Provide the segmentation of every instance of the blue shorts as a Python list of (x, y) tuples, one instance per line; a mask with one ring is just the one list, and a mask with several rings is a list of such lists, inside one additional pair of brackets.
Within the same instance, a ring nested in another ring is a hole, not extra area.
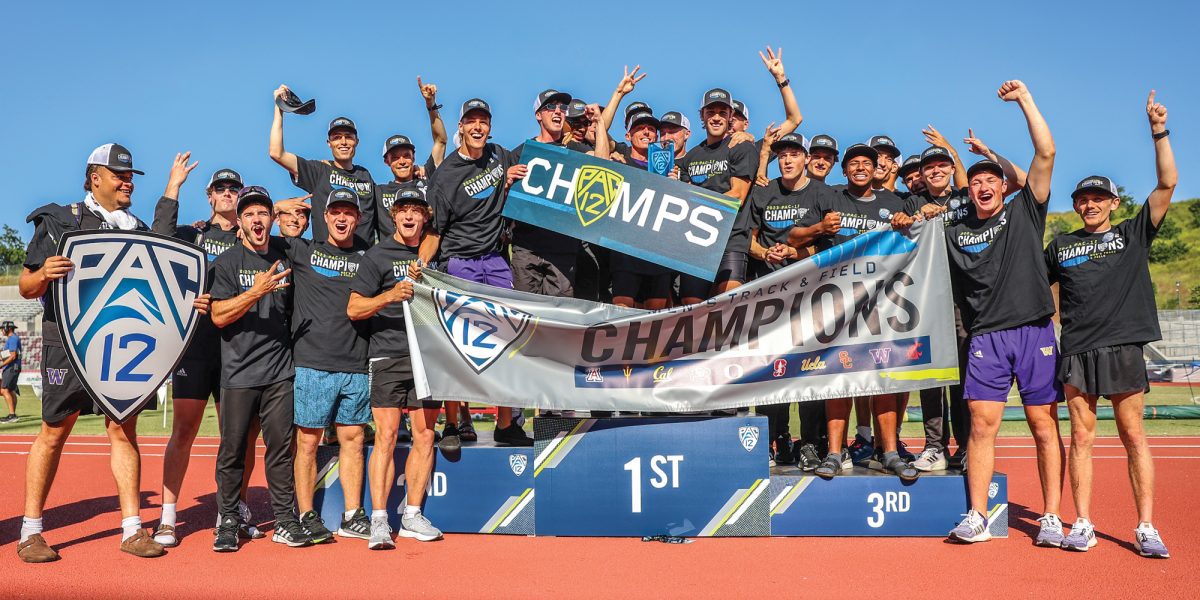
[(983, 400), (1005, 402), (1015, 377), (1023, 405), (1029, 406), (1046, 405), (1063, 400), (1062, 388), (1057, 378), (1058, 353), (1053, 324), (1049, 318), (1025, 325), (970, 337), (964, 385), (964, 397), (970, 400)]
[(345, 425), (364, 425), (371, 419), (369, 380), (367, 373), (349, 373), (329, 372), (296, 366), (294, 386), (295, 409), (294, 424), (304, 428), (325, 428), (332, 422)]

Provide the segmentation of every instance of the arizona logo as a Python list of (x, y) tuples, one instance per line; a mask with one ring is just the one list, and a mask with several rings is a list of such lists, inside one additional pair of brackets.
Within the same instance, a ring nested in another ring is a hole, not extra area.
[(749, 452), (753, 450), (759, 439), (759, 428), (754, 426), (741, 426), (738, 431), (739, 439), (744, 449)]
[(441, 289), (433, 289), (432, 295), (442, 327), (457, 351), (476, 373), (481, 373), (499, 358), (506, 349), (524, 333), (531, 319), (530, 315), (497, 303)]
[(615, 171), (601, 167), (588, 165), (580, 169), (574, 192), (573, 202), (582, 225), (588, 226), (607, 213), (612, 204), (618, 197), (624, 178)]
[(521, 454), (510, 454), (509, 459), (509, 464), (512, 471), (519, 478), (525, 470), (528, 462), (528, 456)]
[(69, 258), (77, 268), (56, 284), (54, 298), (59, 317), (63, 347), (85, 388), (107, 416), (117, 422), (125, 421), (147, 403), (176, 366), (199, 321), (192, 303), (205, 287), (206, 257), (202, 249), (173, 239), (146, 232), (101, 230), (68, 232), (60, 241), (59, 254)]

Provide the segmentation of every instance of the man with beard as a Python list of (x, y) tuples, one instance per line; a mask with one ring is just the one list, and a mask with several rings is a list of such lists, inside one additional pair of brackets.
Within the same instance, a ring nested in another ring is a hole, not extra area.
[(402, 513), (400, 535), (423, 541), (433, 541), (442, 535), (420, 511), (434, 465), (434, 428), (442, 403), (434, 401), (421, 402), (416, 395), (402, 303), (412, 297), (412, 283), (407, 277), (410, 266), (416, 263), (429, 212), (424, 196), (414, 190), (403, 191), (390, 208), (395, 233), (366, 252), (359, 275), (352, 282), (347, 312), (351, 318), (369, 324), (371, 330), (370, 353), (371, 408), (377, 428), (369, 466), (369, 475), (372, 510), (368, 549), (394, 548), (387, 513), (388, 497), (395, 481), (394, 450), (404, 408), (409, 408), (412, 425), (412, 443), (404, 469), (406, 499)]
[[(329, 236), (323, 216), (327, 198), (334, 188), (349, 188), (360, 196), (361, 215), (356, 235), (364, 244), (374, 243), (376, 230), (376, 187), (368, 169), (353, 162), (359, 140), (354, 122), (347, 117), (337, 117), (329, 123), (327, 141), (333, 158), (329, 161), (308, 160), (287, 151), (284, 144), (283, 129), (283, 111), (276, 102), (270, 134), (269, 154), (272, 159), (290, 173), (294, 184), (312, 195), (312, 210), (315, 214), (312, 223), (314, 240), (325, 240)], [(286, 85), (282, 85), (274, 91), (276, 100), (291, 91)]]
[(976, 163), (968, 170), (969, 190), (975, 213), (945, 228), (954, 294), (965, 327), (970, 335), (964, 389), (972, 419), (967, 458), (967, 483), (970, 511), (949, 536), (953, 540), (968, 543), (990, 540), (986, 517), (989, 486), (994, 473), (995, 441), (1008, 395), (1015, 377), (1035, 446), (1045, 511), (1035, 543), (1042, 546), (1058, 547), (1064, 539), (1059, 511), (1062, 483), (1062, 444), (1057, 423), (1057, 404), (1063, 397), (1055, 372), (1058, 356), (1052, 317), (1055, 311), (1042, 249), (1056, 148), (1051, 133), (1025, 84), (1014, 80), (1004, 82), (996, 94), (1004, 101), (1017, 103), (1025, 117), (1035, 152), (1024, 186), (1010, 202), (1005, 204), (1006, 178), (1002, 165), (986, 159)]
[(219, 417), (222, 435), (217, 458), (216, 478), (219, 522), (212, 547), (217, 553), (238, 551), (238, 496), (244, 476), (249, 429), (258, 418), (266, 448), (264, 462), (272, 509), (276, 520), (272, 541), (296, 548), (313, 543), (294, 515), (294, 479), (292, 449), (294, 424), (292, 332), (289, 325), (291, 314), (290, 263), (281, 241), (273, 243), (270, 233), (273, 219), (273, 205), (267, 190), (256, 185), (241, 189), (236, 207), (242, 243), (221, 254), (214, 263), (212, 322), (221, 330), (222, 388), (223, 405)]
[(422, 178), (415, 163), (416, 147), (408, 136), (399, 134), (390, 136), (383, 145), (383, 161), (389, 167), (394, 180), (377, 186), (379, 215), (377, 221), (378, 237), (381, 241), (394, 235), (394, 224), (391, 218), (391, 207), (400, 193), (406, 190), (414, 190), (424, 196), (428, 178), (432, 177), (437, 166), (441, 164), (446, 152), (447, 135), (439, 110), (441, 106), (436, 103), (437, 86), (433, 84), (424, 84), (418, 76), (417, 81), (429, 115), (432, 140), (431, 152), (424, 165)]

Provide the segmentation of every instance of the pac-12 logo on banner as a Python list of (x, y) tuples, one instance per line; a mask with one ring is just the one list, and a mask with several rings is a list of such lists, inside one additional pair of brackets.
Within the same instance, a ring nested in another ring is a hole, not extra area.
[(476, 373), (481, 373), (500, 357), (506, 349), (524, 333), (531, 319), (530, 315), (495, 302), (441, 289), (434, 289), (432, 295), (443, 330), (455, 348)]
[(204, 251), (190, 244), (148, 232), (91, 230), (69, 232), (60, 240), (59, 253), (73, 262), (74, 269), (56, 284), (54, 300), (58, 315), (63, 346), (79, 379), (103, 412), (114, 421), (123, 422), (145, 405), (177, 365), (200, 319), (192, 304), (205, 288), (206, 258)]

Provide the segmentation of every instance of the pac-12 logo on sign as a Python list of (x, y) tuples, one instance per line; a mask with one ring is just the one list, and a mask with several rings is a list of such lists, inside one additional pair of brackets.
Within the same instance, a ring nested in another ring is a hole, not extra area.
[(530, 321), (531, 315), (494, 302), (441, 289), (434, 289), (432, 295), (443, 329), (458, 352), (477, 374), (483, 372), (514, 342), (522, 336)]
[(59, 317), (62, 342), (81, 382), (106, 415), (118, 423), (126, 420), (145, 405), (176, 366), (199, 320), (192, 303), (205, 288), (206, 262), (205, 251), (186, 243), (152, 233), (108, 230), (67, 232), (60, 241), (59, 252), (76, 266), (69, 275), (56, 284), (54, 301)]
[(739, 439), (744, 449), (749, 452), (753, 450), (759, 439), (759, 428), (755, 426), (741, 426), (738, 431)]
[(528, 460), (528, 456), (521, 454), (510, 454), (509, 459), (510, 468), (514, 474), (519, 477), (525, 471)]

